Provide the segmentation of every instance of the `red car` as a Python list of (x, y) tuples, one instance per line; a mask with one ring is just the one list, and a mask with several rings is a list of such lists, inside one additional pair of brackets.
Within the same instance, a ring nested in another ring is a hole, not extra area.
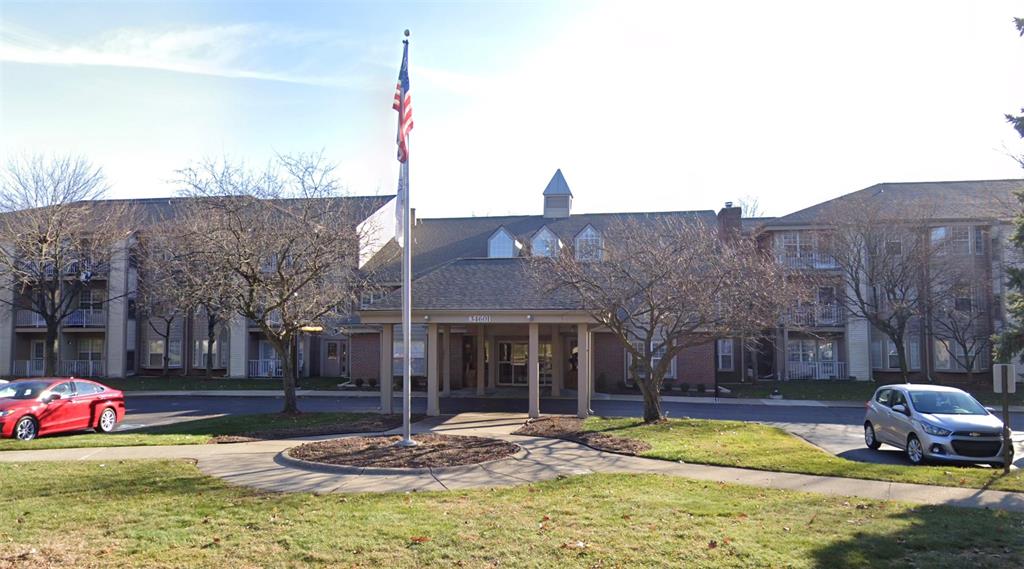
[(31, 440), (41, 435), (90, 429), (106, 433), (112, 432), (125, 415), (125, 400), (122, 392), (93, 381), (74, 378), (43, 378), (39, 379), (21, 379), (0, 385), (0, 436), (22, 440)]

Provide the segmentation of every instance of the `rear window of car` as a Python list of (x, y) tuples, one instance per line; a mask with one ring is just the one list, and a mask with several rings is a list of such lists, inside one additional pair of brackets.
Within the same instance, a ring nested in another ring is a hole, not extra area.
[(77, 395), (81, 396), (84, 395), (91, 395), (99, 393), (103, 391), (102, 387), (93, 383), (85, 382), (75, 382), (75, 386), (77, 391)]
[(892, 391), (891, 389), (882, 389), (876, 394), (875, 401), (883, 405), (889, 406), (890, 402)]

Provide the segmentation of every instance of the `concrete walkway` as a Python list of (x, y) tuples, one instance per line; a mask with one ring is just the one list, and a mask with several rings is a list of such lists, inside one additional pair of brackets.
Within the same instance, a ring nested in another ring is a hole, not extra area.
[(651, 473), (684, 477), (693, 479), (879, 500), (896, 500), (910, 503), (1000, 509), (1024, 513), (1024, 493), (920, 485), (794, 474), (680, 463), (605, 453), (568, 441), (510, 435), (525, 421), (525, 414), (465, 413), (450, 417), (434, 417), (413, 426), (416, 433), (428, 431), (451, 434), (484, 436), (517, 442), (526, 452), (521, 456), (451, 472), (437, 470), (399, 475), (343, 474), (323, 469), (299, 469), (281, 458), (282, 451), (312, 439), (296, 439), (220, 445), (117, 447), (0, 452), (0, 462), (15, 462), (60, 460), (195, 459), (201, 471), (231, 483), (270, 491), (326, 493), (337, 492), (396, 492), (463, 489), (508, 486), (553, 479), (560, 476), (596, 473)]

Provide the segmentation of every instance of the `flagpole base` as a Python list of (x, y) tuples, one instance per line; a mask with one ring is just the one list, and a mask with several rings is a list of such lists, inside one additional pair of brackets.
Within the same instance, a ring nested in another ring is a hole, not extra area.
[(414, 440), (410, 437), (404, 437), (395, 443), (394, 442), (394, 446), (399, 447), (412, 447), (417, 446), (420, 444)]

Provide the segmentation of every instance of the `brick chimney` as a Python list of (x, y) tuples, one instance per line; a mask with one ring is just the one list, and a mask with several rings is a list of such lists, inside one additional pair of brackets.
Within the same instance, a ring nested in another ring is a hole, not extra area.
[(740, 234), (742, 229), (742, 209), (733, 205), (733, 202), (725, 202), (724, 207), (718, 211), (717, 216), (719, 231), (722, 238), (734, 237)]

